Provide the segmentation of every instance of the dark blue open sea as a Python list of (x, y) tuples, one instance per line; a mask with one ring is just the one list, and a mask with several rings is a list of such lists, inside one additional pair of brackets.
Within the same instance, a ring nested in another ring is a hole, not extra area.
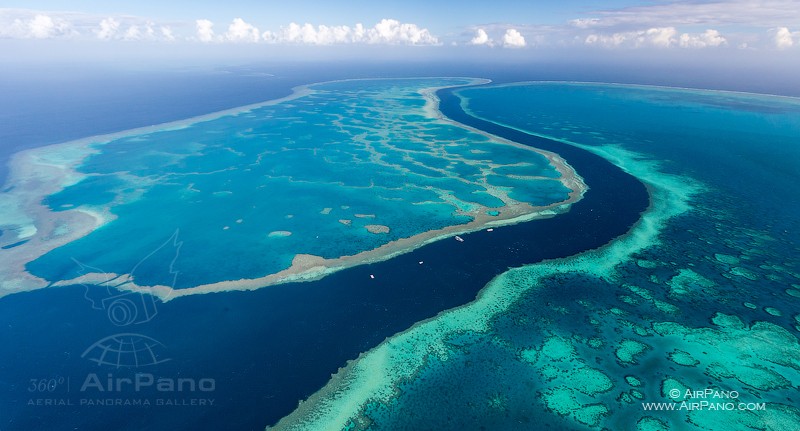
[[(383, 262), (346, 269), (313, 282), (283, 284), (252, 291), (194, 295), (165, 302), (97, 287), (68, 286), (0, 297), (0, 430), (261, 430), (293, 412), (301, 401), (323, 388), (340, 367), (394, 335), (442, 312), (471, 302), (486, 284), (509, 269), (594, 251), (624, 236), (653, 204), (653, 184), (645, 185), (634, 166), (617, 166), (595, 149), (609, 144), (659, 162), (654, 171), (685, 179), (699, 189), (686, 200), (690, 208), (655, 228), (659, 235), (626, 259), (600, 255), (598, 262), (613, 262), (614, 271), (598, 268), (595, 275), (582, 263), (555, 276), (523, 278), (536, 286), (503, 312), (491, 318), (488, 331), (447, 336), (448, 359), (432, 356), (390, 401), (360, 400), (349, 427), (373, 429), (670, 429), (771, 429), (763, 423), (800, 424), (796, 390), (800, 382), (797, 333), (800, 328), (800, 260), (797, 216), (800, 212), (800, 102), (690, 92), (556, 84), (513, 89), (440, 91), (441, 111), (449, 118), (513, 141), (558, 153), (579, 173), (589, 187), (584, 199), (555, 217), (463, 235), (464, 242), (445, 239)], [(284, 96), (296, 85), (345, 77), (345, 69), (311, 72), (298, 66), (264, 77), (269, 68), (139, 74), (80, 75), (44, 85), (22, 77), (0, 107), (0, 160), (4, 165), (15, 151), (83, 137), (170, 121)], [(640, 400), (661, 402), (670, 388), (738, 390), (741, 400), (769, 402), (767, 414), (717, 416), (683, 412), (656, 415), (643, 411)], [(125, 301), (140, 312), (130, 325), (119, 326), (120, 315), (109, 315), (105, 301)], [(225, 260), (225, 244), (212, 251)], [(386, 75), (386, 71), (361, 71), (360, 75)], [(487, 76), (504, 82), (509, 76)]]

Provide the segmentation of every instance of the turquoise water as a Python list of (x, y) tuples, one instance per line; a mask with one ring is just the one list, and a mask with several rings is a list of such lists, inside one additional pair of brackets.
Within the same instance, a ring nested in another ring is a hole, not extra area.
[[(477, 215), (501, 216), (517, 204), (544, 206), (566, 200), (570, 191), (557, 179), (562, 175), (539, 153), (493, 140), (479, 133), (433, 118), (425, 112), (426, 99), (418, 92), (423, 88), (467, 84), (470, 79), (443, 79), (349, 81), (312, 85), (308, 95), (239, 112), (126, 136), (92, 146), (96, 151), (75, 168), (84, 178), (43, 200), (52, 211), (104, 207), (116, 218), (89, 235), (54, 250), (27, 265), (29, 272), (50, 281), (71, 279), (80, 274), (74, 260), (109, 273), (124, 274), (179, 229), (182, 245), (179, 258), (182, 275), (176, 287), (183, 288), (230, 280), (259, 278), (289, 268), (298, 253), (333, 259), (371, 250), (396, 240), (474, 221)], [(135, 282), (140, 285), (172, 285), (170, 272), (140, 269)]]
[[(631, 233), (598, 250), (511, 270), (492, 281), (476, 301), (397, 335), (345, 370), (309, 404), (281, 423), (280, 429), (323, 429), (341, 424), (357, 429), (389, 430), (444, 429), (782, 430), (800, 428), (797, 388), (800, 384), (800, 114), (800, 100), (769, 96), (594, 84), (534, 83), (509, 86), (490, 86), (458, 90), (468, 111), (481, 118), (576, 145), (607, 158), (648, 184), (652, 205)], [(705, 390), (722, 391), (714, 395), (691, 395)]]

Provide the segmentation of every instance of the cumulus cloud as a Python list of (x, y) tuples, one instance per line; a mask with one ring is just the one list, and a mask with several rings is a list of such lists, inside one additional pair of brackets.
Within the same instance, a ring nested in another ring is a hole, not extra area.
[(654, 46), (664, 48), (669, 47), (674, 43), (677, 30), (673, 27), (666, 27), (664, 28), (653, 28), (646, 30), (644, 36), (637, 41), (638, 44), (650, 43)]
[(76, 32), (68, 21), (58, 17), (54, 18), (49, 15), (43, 14), (36, 14), (35, 16), (27, 17), (17, 17), (4, 25), (0, 21), (0, 37), (17, 38), (49, 39), (50, 38), (74, 35)]
[(416, 24), (406, 23), (402, 23), (393, 19), (383, 19), (372, 28), (365, 33), (368, 43), (408, 44), (415, 45), (434, 45), (439, 43), (438, 39), (431, 34), (427, 29), (418, 27)]
[(152, 22), (148, 22), (143, 25), (138, 25), (134, 24), (129, 26), (122, 36), (123, 40), (132, 41), (136, 41), (147, 40), (151, 41), (156, 39), (157, 35), (156, 31)]
[(575, 27), (583, 29), (589, 28), (600, 24), (601, 23), (600, 19), (596, 18), (580, 18), (569, 21), (569, 24)]
[[(116, 32), (123, 41), (156, 41), (160, 40), (167, 41), (174, 41), (175, 37), (172, 32), (171, 28), (168, 26), (157, 26), (154, 22), (148, 21), (148, 22), (137, 24), (131, 24), (123, 31)], [(121, 29), (124, 25), (120, 24), (119, 28)]]
[(170, 26), (151, 20), (134, 16), (98, 16), (77, 12), (45, 12), (22, 9), (0, 8), (0, 38), (20, 39), (25, 38), (50, 39), (66, 36), (87, 39), (138, 41), (174, 41), (179, 40), (209, 43), (265, 42), (277, 44), (297, 44), (320, 45), (345, 44), (426, 45), (441, 45), (440, 40), (426, 28), (413, 23), (404, 23), (394, 19), (383, 19), (371, 27), (367, 27), (360, 23), (353, 26), (341, 25), (317, 25), (292, 23), (275, 31), (266, 31), (262, 33), (256, 25), (241, 17), (234, 18), (223, 32), (215, 32), (214, 23), (207, 19), (198, 19), (193, 22), (176, 23), (176, 32)]
[(796, 37), (800, 38), (800, 32), (793, 33), (786, 27), (779, 27), (773, 30), (773, 41), (775, 46), (779, 49), (784, 49), (791, 48), (795, 43), (794, 38)]
[(645, 47), (668, 48), (672, 47), (697, 48), (716, 47), (727, 43), (726, 39), (717, 30), (711, 29), (699, 34), (683, 33), (679, 35), (676, 27), (655, 27), (650, 29), (607, 34), (599, 33), (589, 34), (583, 42), (588, 45), (602, 46), (607, 48), (624, 47), (640, 48)]
[(30, 21), (29, 25), (30, 31), (30, 35), (35, 38), (48, 38), (52, 36), (54, 32), (55, 28), (55, 24), (52, 18), (48, 16), (44, 15), (37, 15), (34, 19)]
[(683, 1), (659, 2), (655, 4), (597, 11), (591, 19), (582, 18), (571, 21), (572, 25), (579, 27), (644, 27), (695, 25), (747, 25), (773, 27), (791, 20), (800, 20), (800, 11), (795, 0), (706, 0), (702, 1)]
[(195, 21), (196, 31), (196, 37), (198, 41), (205, 42), (210, 42), (214, 40), (215, 36), (213, 28), (214, 25), (212, 21), (205, 19), (200, 19)]
[(507, 47), (512, 47), (517, 48), (526, 46), (526, 40), (518, 30), (512, 28), (507, 30), (506, 31), (503, 37), (503, 45)]
[(476, 35), (471, 39), (470, 44), (475, 45), (484, 45), (493, 46), (493, 41), (489, 37), (486, 31), (479, 27), (476, 31)]
[(133, 25), (128, 28), (123, 37), (124, 40), (139, 40), (142, 38), (142, 34), (138, 26), (134, 25)]
[[(476, 28), (474, 35), (469, 41), (469, 45), (478, 46), (499, 46), (513, 48), (519, 48), (527, 46), (526, 38), (515, 28), (508, 28), (497, 24), (488, 25), (489, 31), (484, 27)], [(488, 34), (490, 32), (497, 37), (497, 43), (493, 37)]]
[(113, 18), (109, 17), (104, 19), (100, 22), (99, 27), (95, 31), (98, 38), (104, 40), (109, 40), (116, 37), (118, 31), (120, 26), (119, 22)]
[(0, 38), (23, 39), (89, 39), (139, 41), (171, 41), (177, 39), (168, 25), (160, 25), (151, 20), (134, 16), (99, 16), (78, 12), (65, 12), (54, 11), (48, 12), (24, 9), (6, 9), (0, 8)]
[(164, 40), (169, 41), (171, 42), (176, 40), (171, 28), (168, 26), (161, 26), (160, 30), (162, 36)]
[(225, 40), (236, 42), (258, 42), (261, 37), (259, 30), (254, 26), (246, 22), (240, 18), (235, 18), (228, 27), (228, 31), (223, 36)]
[(279, 43), (304, 44), (315, 45), (325, 45), (349, 43), (359, 40), (364, 37), (365, 31), (362, 25), (358, 24), (354, 29), (347, 26), (329, 26), (321, 25), (316, 27), (308, 23), (301, 26), (295, 22), (280, 31), (275, 33), (269, 32), (265, 32), (263, 36), (268, 42)]
[[(777, 31), (790, 22), (800, 22), (800, 10), (797, 6), (797, 0), (665, 0), (642, 5), (593, 11), (586, 16), (570, 20), (563, 28), (571, 30), (575, 39), (591, 44), (606, 46), (663, 46), (687, 48), (710, 48), (730, 45), (750, 49), (779, 47), (798, 42), (798, 33), (792, 34), (790, 39), (786, 33)], [(653, 35), (641, 34), (654, 29), (664, 37), (659, 40)], [(679, 35), (669, 35), (663, 32), (674, 27)], [(698, 28), (714, 29), (699, 33), (692, 33)], [(693, 31), (686, 33), (684, 28)]]
[(702, 33), (697, 35), (693, 35), (686, 33), (681, 34), (679, 41), (679, 46), (686, 48), (696, 48), (717, 47), (726, 44), (727, 42), (726, 38), (721, 35), (718, 30), (709, 29)]
[(435, 45), (439, 44), (439, 40), (426, 29), (410, 23), (404, 23), (391, 19), (383, 19), (373, 27), (367, 28), (359, 23), (352, 27), (344, 25), (340, 26), (328, 26), (324, 25), (314, 26), (308, 23), (302, 25), (292, 23), (276, 32), (267, 31), (262, 36), (264, 40), (273, 43), (281, 43), (319, 45), (327, 45), (353, 43), (374, 44)]

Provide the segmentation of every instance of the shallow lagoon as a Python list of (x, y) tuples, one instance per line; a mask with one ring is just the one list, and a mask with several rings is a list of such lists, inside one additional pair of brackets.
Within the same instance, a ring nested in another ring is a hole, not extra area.
[[(26, 207), (28, 218), (48, 219), (55, 213), (95, 213), (96, 228), (26, 264), (26, 269), (41, 280), (63, 284), (74, 282), (101, 284), (112, 278), (118, 286), (160, 286), (152, 292), (164, 299), (173, 296), (172, 288), (203, 292), (237, 289), (252, 289), (292, 279), (317, 278), (333, 270), (384, 258), (439, 238), (563, 211), (584, 192), (579, 177), (555, 155), (494, 138), (437, 117), (434, 99), (426, 89), (475, 83), (468, 78), (346, 81), (312, 85), (283, 100), (178, 123), (62, 145), (60, 151), (69, 155), (60, 160), (49, 147), (31, 151), (17, 162), (29, 164), (35, 175), (37, 166), (64, 170), (63, 187), (43, 197), (44, 208)], [(142, 259), (178, 232), (180, 277)], [(33, 234), (39, 245), (64, 232), (75, 232), (77, 223), (56, 223), (58, 228)], [(25, 228), (5, 220), (10, 233)], [(35, 177), (16, 180), (22, 186), (36, 182)], [(514, 169), (513, 175), (497, 175), (501, 169)], [(4, 246), (20, 240), (8, 234)], [(16, 251), (20, 261), (26, 250), (21, 246)], [(35, 194), (31, 189), (17, 192)]]

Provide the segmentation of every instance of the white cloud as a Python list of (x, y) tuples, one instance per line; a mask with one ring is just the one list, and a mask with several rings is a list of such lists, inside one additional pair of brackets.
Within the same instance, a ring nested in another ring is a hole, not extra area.
[(240, 18), (235, 18), (230, 24), (227, 32), (225, 33), (224, 38), (229, 41), (238, 42), (258, 42), (261, 38), (259, 29)]
[(31, 36), (35, 38), (47, 38), (51, 37), (54, 31), (55, 25), (53, 19), (48, 16), (44, 15), (37, 15), (29, 24)]
[(596, 18), (580, 18), (569, 21), (569, 24), (575, 27), (583, 29), (589, 28), (596, 25), (600, 24), (600, 20)]
[[(594, 11), (587, 16), (575, 18), (562, 27), (560, 36), (553, 36), (550, 40), (560, 37), (562, 41), (568, 40), (570, 32), (573, 38), (589, 44), (607, 46), (663, 46), (687, 48), (710, 48), (723, 46), (746, 47), (751, 49), (781, 47), (790, 42), (783, 31), (778, 42), (778, 29), (790, 22), (800, 22), (800, 8), (797, 0), (660, 0), (644, 5)], [(658, 30), (663, 38), (659, 40), (655, 35), (640, 34), (652, 29)], [(662, 31), (674, 27), (679, 35), (668, 35)], [(791, 34), (792, 44), (799, 41), (800, 33)], [(713, 29), (701, 33), (695, 31), (699, 28)]]
[(476, 35), (471, 39), (470, 44), (475, 45), (484, 45), (493, 46), (494, 43), (492, 39), (490, 39), (486, 31), (479, 27), (476, 31)]
[(13, 39), (32, 38), (46, 39), (67, 36), (85, 39), (140, 41), (172, 41), (179, 40), (201, 42), (268, 42), (278, 44), (297, 44), (324, 45), (357, 43), (364, 44), (409, 45), (441, 45), (440, 40), (427, 29), (412, 23), (403, 23), (394, 19), (383, 19), (370, 28), (358, 23), (354, 26), (340, 25), (317, 25), (292, 23), (275, 31), (260, 32), (256, 25), (241, 18), (234, 18), (223, 34), (215, 32), (213, 22), (207, 19), (199, 19), (193, 22), (174, 22), (176, 28), (137, 16), (99, 16), (77, 12), (45, 12), (22, 9), (0, 8), (0, 37)]
[(469, 30), (470, 34), (461, 41), (466, 44), (480, 39), (475, 33), (477, 28), (484, 30), (490, 38), (494, 37), (498, 44), (505, 46), (503, 34), (507, 29), (512, 28), (523, 34), (527, 46), (559, 48), (580, 45), (592, 46), (661, 49), (665, 48), (704, 49), (745, 46), (749, 49), (757, 49), (793, 46), (800, 47), (800, 32), (777, 31), (791, 22), (800, 22), (800, 9), (797, 5), (799, 0), (659, 0), (644, 2), (644, 6), (625, 7), (591, 11), (583, 16), (575, 16), (559, 25), (540, 25), (533, 23), (482, 24)]
[(368, 43), (406, 44), (417, 45), (434, 45), (439, 43), (438, 39), (432, 35), (427, 29), (418, 27), (416, 24), (406, 23), (402, 23), (393, 19), (383, 19), (371, 29), (365, 32)]
[(621, 34), (617, 33), (616, 35), (608, 36), (601, 35), (597, 34), (591, 34), (586, 37), (584, 41), (585, 45), (596, 45), (613, 46), (617, 46), (621, 44), (623, 40), (621, 40)]
[(394, 45), (398, 44), (413, 45), (435, 45), (439, 44), (438, 38), (434, 36), (426, 29), (410, 23), (404, 23), (391, 19), (383, 19), (373, 27), (367, 28), (359, 23), (352, 27), (344, 25), (340, 26), (328, 26), (324, 25), (314, 26), (308, 23), (302, 25), (292, 23), (276, 32), (267, 31), (262, 36), (264, 40), (273, 43), (306, 44), (311, 45), (325, 45), (355, 43), (372, 44), (385, 44)]
[(328, 26), (322, 25), (315, 27), (308, 23), (301, 26), (292, 22), (289, 26), (277, 33), (265, 32), (263, 36), (265, 40), (275, 43), (308, 44), (311, 45), (326, 45), (346, 43), (350, 43), (364, 36), (363, 26), (357, 25), (355, 29), (345, 26)]
[(142, 34), (138, 26), (135, 25), (131, 25), (125, 33), (123, 37), (124, 40), (134, 41), (137, 40), (141, 40), (142, 36)]
[(152, 22), (149, 22), (143, 25), (138, 25), (134, 24), (129, 26), (122, 37), (125, 41), (137, 41), (146, 40), (150, 41), (155, 40), (157, 36)]
[(513, 28), (506, 31), (503, 37), (503, 45), (507, 47), (512, 47), (517, 48), (526, 46), (526, 42), (525, 39), (520, 32)]
[(196, 37), (199, 41), (204, 42), (210, 42), (215, 40), (215, 36), (213, 28), (214, 25), (212, 21), (205, 19), (200, 19), (195, 21), (196, 29)]
[(46, 39), (65, 36), (71, 36), (75, 34), (75, 31), (68, 21), (57, 17), (55, 18), (45, 14), (38, 14), (31, 16), (19, 17), (13, 18), (10, 23), (3, 23), (0, 19), (0, 37)]
[(796, 31), (795, 35), (786, 27), (780, 27), (773, 30), (774, 34), (773, 37), (773, 41), (775, 45), (778, 49), (785, 49), (790, 48), (795, 44), (794, 36), (799, 36)]
[(23, 9), (0, 8), (0, 38), (21, 39), (59, 39), (92, 40), (161, 41), (173, 41), (181, 37), (174, 35), (171, 26), (160, 24), (142, 17), (121, 15), (109, 16), (100, 16), (77, 12), (51, 11), (42, 11)]
[(154, 22), (149, 21), (144, 23), (129, 25), (122, 35), (121, 38), (126, 41), (156, 41), (160, 40), (167, 41), (174, 41), (175, 37), (172, 33), (171, 27), (163, 26), (157, 27)]
[(102, 20), (99, 25), (99, 28), (95, 30), (95, 32), (98, 38), (104, 40), (109, 40), (116, 37), (118, 31), (120, 26), (119, 22), (113, 18), (109, 17)]
[(679, 41), (679, 46), (686, 48), (696, 48), (717, 47), (726, 44), (727, 42), (726, 38), (721, 35), (717, 30), (709, 29), (703, 33), (696, 35), (691, 35), (687, 33), (681, 34)]
[(613, 48), (618, 47), (641, 48), (645, 47), (668, 48), (674, 47), (693, 48), (717, 47), (727, 43), (727, 39), (716, 30), (710, 29), (698, 34), (684, 33), (679, 35), (676, 27), (655, 27), (649, 29), (608, 34), (598, 33), (591, 34), (584, 39), (584, 44)]
[(656, 4), (598, 11), (593, 14), (596, 18), (572, 20), (571, 24), (578, 27), (588, 24), (593, 27), (618, 27), (618, 29), (643, 28), (690, 25), (745, 25), (774, 27), (788, 20), (800, 21), (800, 10), (797, 6), (797, 0), (724, 0), (676, 1), (660, 2)]
[(656, 47), (669, 48), (675, 41), (675, 35), (677, 34), (677, 30), (673, 27), (666, 27), (664, 28), (651, 28), (646, 31), (644, 37), (640, 37), (637, 41), (637, 44), (651, 44)]
[(163, 39), (167, 41), (175, 41), (176, 39), (174, 35), (173, 34), (172, 29), (168, 26), (162, 26), (160, 29)]

